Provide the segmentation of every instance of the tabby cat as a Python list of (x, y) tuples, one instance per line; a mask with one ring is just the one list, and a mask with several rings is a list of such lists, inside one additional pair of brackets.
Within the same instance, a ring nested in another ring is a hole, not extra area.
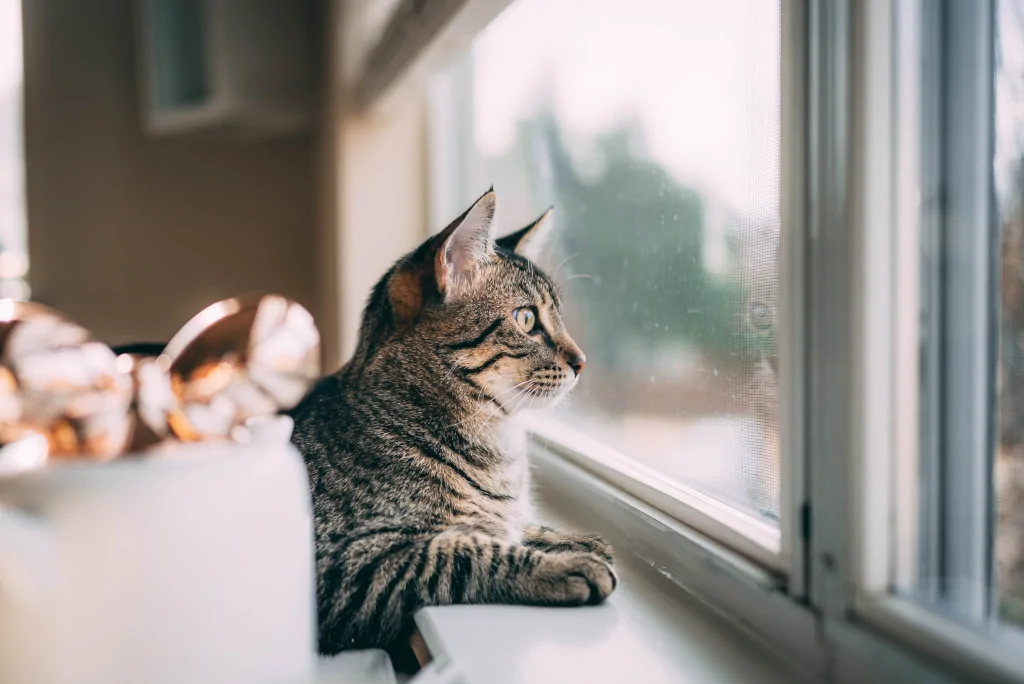
[(447, 228), (398, 261), (376, 284), (364, 312), (358, 346), (351, 360), (336, 374), (324, 378), (294, 412), (294, 443), (306, 459), (314, 503), (320, 650), (329, 655), (348, 648), (392, 647), (408, 637), (413, 613), (422, 606), (473, 603), (508, 603), (555, 606), (594, 604), (606, 598), (617, 584), (609, 545), (597, 535), (565, 533), (530, 524), (525, 437), (514, 421), (520, 410), (550, 406), (567, 394), (583, 369), (586, 358), (563, 326), (555, 284), (531, 262), (550, 228), (548, 216), (505, 238), (494, 241), (496, 198), (492, 189)]

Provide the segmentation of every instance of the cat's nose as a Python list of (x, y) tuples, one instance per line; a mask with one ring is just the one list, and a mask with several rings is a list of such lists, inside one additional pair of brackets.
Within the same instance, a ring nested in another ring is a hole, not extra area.
[(580, 375), (586, 363), (586, 355), (580, 352), (569, 357), (568, 362), (578, 377)]

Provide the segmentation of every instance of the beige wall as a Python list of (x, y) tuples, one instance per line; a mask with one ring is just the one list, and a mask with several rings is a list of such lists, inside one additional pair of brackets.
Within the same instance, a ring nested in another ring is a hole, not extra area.
[[(319, 319), (330, 318), (332, 297), (325, 273), (331, 262), (316, 256), (324, 229), (317, 229), (317, 146), (315, 134), (258, 142), (217, 139), (147, 138), (141, 131), (131, 0), (24, 0), (24, 14), (27, 195), (32, 298), (62, 310), (112, 343), (134, 340), (165, 339), (205, 304), (252, 289), (273, 291), (296, 298), (312, 309)], [(328, 338), (336, 325), (328, 320)]]

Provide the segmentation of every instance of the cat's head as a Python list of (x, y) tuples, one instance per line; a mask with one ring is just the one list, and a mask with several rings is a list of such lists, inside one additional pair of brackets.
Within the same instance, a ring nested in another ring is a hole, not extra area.
[(583, 369), (586, 357), (565, 328), (561, 315), (559, 294), (553, 282), (532, 260), (542, 251), (551, 227), (550, 210), (533, 223), (506, 237), (495, 239), (496, 195), (491, 189), (452, 223), (398, 262), (378, 283), (364, 317), (361, 346), (364, 355), (385, 346), (402, 348), (391, 361), (431, 368), (438, 374), (437, 382), (445, 384), (460, 401), (506, 415), (523, 408), (538, 408), (552, 404), (570, 391)]

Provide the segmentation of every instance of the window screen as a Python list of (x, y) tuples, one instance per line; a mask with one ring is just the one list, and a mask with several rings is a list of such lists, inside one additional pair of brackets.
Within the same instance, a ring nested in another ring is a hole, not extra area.
[(498, 192), (502, 225), (509, 231), (555, 205), (556, 244), (542, 264), (563, 287), (567, 326), (588, 356), (587, 369), (563, 416), (657, 473), (775, 523), (778, 519), (780, 474), (776, 353), (780, 164), (780, 4), (762, 0), (631, 0), (517, 0), (487, 28), (464, 57), (438, 77), (431, 90), (432, 228), (439, 229), (493, 182)]

